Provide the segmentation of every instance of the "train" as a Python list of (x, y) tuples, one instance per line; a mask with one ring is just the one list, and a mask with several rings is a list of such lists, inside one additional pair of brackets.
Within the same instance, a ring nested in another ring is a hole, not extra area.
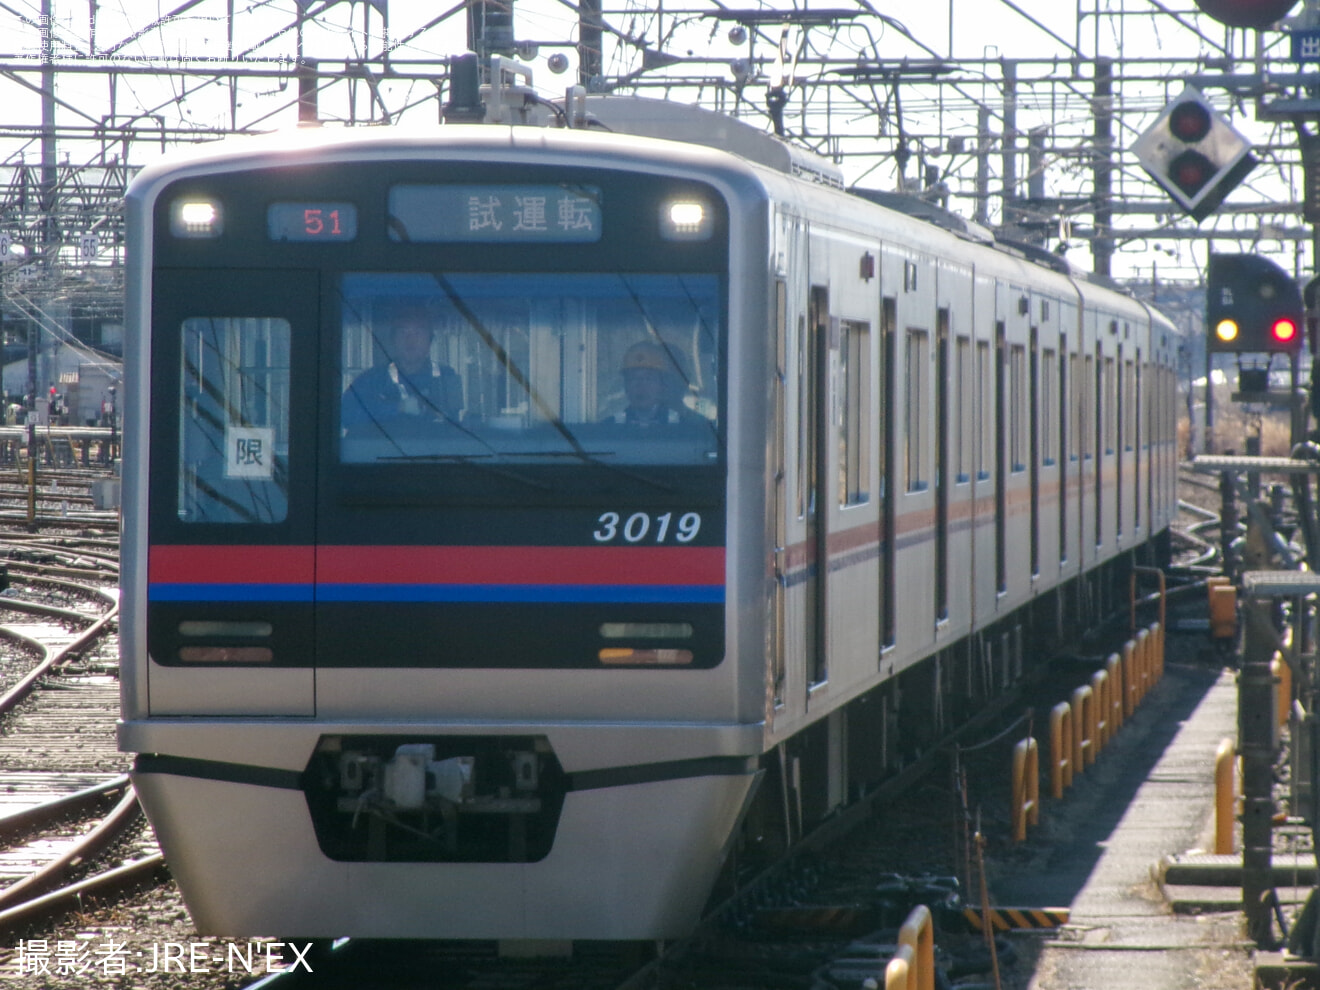
[(693, 929), (733, 855), (781, 849), (891, 775), (1046, 662), (1040, 643), (1066, 637), (1115, 606), (1134, 566), (1167, 562), (1176, 496), (1176, 327), (1146, 303), (1040, 249), (1009, 242), (922, 199), (847, 187), (837, 166), (757, 128), (699, 108), (623, 96), (589, 96), (573, 112), (502, 123), (295, 131), (201, 146), (144, 169), (129, 186), (119, 748), (134, 755), (132, 780), (198, 930), (203, 935), (497, 940), (501, 945), (677, 938)]

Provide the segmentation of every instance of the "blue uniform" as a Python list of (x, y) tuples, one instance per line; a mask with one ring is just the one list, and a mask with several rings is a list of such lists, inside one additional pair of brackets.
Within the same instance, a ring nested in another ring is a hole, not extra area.
[(432, 361), (420, 374), (406, 375), (392, 362), (371, 368), (359, 375), (345, 392), (342, 407), (342, 426), (349, 431), (358, 431), (364, 427), (377, 426), (389, 432), (411, 424), (457, 421), (463, 405), (461, 379), (452, 368)]

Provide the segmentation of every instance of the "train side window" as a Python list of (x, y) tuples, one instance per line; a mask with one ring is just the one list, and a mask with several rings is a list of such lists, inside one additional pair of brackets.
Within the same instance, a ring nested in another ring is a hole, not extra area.
[(844, 506), (864, 504), (869, 501), (870, 462), (872, 413), (871, 390), (870, 324), (863, 322), (843, 320), (840, 326), (840, 373), (842, 417), (840, 422), (838, 439), (841, 458), (839, 469), (839, 503)]
[(279, 523), (287, 517), (290, 395), (290, 323), (284, 319), (253, 317), (196, 317), (183, 320), (180, 377), (178, 516), (184, 522), (225, 523)]
[(1056, 463), (1054, 453), (1058, 448), (1059, 439), (1057, 434), (1058, 386), (1058, 366), (1056, 352), (1052, 349), (1046, 349), (1042, 352), (1041, 365), (1041, 393), (1039, 405), (1041, 464), (1049, 467)]
[(909, 328), (907, 335), (906, 397), (905, 426), (907, 492), (925, 491), (929, 484), (929, 428), (927, 424), (929, 416), (929, 387), (927, 381), (929, 370), (929, 335), (927, 331)]
[(954, 439), (956, 483), (965, 483), (971, 480), (972, 465), (971, 461), (973, 452), (972, 441), (974, 427), (973, 420), (974, 407), (972, 382), (971, 343), (969, 337), (957, 337), (956, 342), (955, 367), (956, 386), (953, 397), (957, 406), (957, 427)]
[(1098, 402), (1093, 356), (1087, 355), (1084, 361), (1084, 375), (1082, 385), (1084, 393), (1080, 395), (1081, 405), (1078, 419), (1081, 430), (1083, 460), (1092, 459), (1095, 445), (1094, 432), (1091, 428), (1090, 414), (1095, 410)]
[(1125, 451), (1131, 451), (1135, 449), (1138, 415), (1135, 414), (1139, 407), (1137, 387), (1137, 376), (1133, 360), (1124, 362), (1122, 389), (1126, 398), (1121, 408), (1133, 410), (1134, 414), (1124, 415), (1124, 434), (1123, 443)]
[(1027, 430), (1028, 416), (1026, 386), (1027, 368), (1025, 347), (1021, 345), (1011, 345), (1009, 359), (1010, 396), (1010, 469), (1013, 474), (1026, 470), (1027, 451), (1028, 447)]
[(1070, 368), (1068, 374), (1072, 400), (1071, 414), (1068, 420), (1069, 444), (1069, 461), (1078, 461), (1082, 453), (1082, 401), (1083, 387), (1081, 379), (1080, 358), (1078, 354), (1074, 353), (1069, 355)]
[(977, 387), (979, 399), (979, 416), (977, 425), (978, 445), (978, 459), (977, 476), (978, 480), (986, 480), (990, 478), (994, 455), (995, 424), (997, 420), (995, 413), (993, 367), (989, 342), (985, 341), (977, 341)]
[(1105, 357), (1104, 362), (1104, 377), (1103, 381), (1104, 391), (1103, 419), (1104, 425), (1104, 453), (1111, 456), (1117, 447), (1116, 424), (1118, 406), (1116, 389), (1117, 385), (1115, 362), (1112, 357)]

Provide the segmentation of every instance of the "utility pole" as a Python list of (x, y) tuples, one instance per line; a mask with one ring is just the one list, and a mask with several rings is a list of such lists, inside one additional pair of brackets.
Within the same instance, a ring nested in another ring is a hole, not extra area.
[(578, 46), (579, 64), (579, 83), (591, 91), (593, 82), (603, 75), (603, 28), (601, 0), (579, 0), (579, 42)]
[(1017, 122), (1017, 65), (1015, 61), (1004, 59), (1002, 65), (1004, 93), (1003, 98), (1003, 142), (1002, 151), (1003, 213), (1002, 222), (1005, 227), (1010, 227), (1021, 219), (1021, 212), (1016, 205), (1017, 195), (1017, 162), (1016, 158)]
[[(41, 175), (39, 187), (39, 207), (42, 219), (39, 231), (37, 278), (49, 280), (58, 263), (59, 237), (56, 219), (56, 203), (58, 180), (55, 107), (54, 31), (51, 0), (42, 0), (40, 10), (41, 52)], [(38, 390), (38, 367), (40, 359), (40, 327), (37, 315), (28, 309), (28, 342), (27, 397), (24, 405), (27, 410), (28, 456), (35, 465), (36, 435), (36, 413)]]
[(1113, 251), (1112, 225), (1113, 219), (1112, 186), (1113, 156), (1113, 59), (1102, 57), (1095, 60), (1094, 151), (1094, 219), (1095, 235), (1092, 241), (1093, 269), (1099, 275), (1110, 276)]

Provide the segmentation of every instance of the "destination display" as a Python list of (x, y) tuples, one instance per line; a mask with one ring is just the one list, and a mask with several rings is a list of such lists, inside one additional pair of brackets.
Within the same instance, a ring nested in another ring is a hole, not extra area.
[(401, 242), (475, 242), (498, 243), (527, 242), (594, 242), (600, 240), (602, 220), (599, 189), (591, 186), (537, 185), (451, 185), (403, 184), (392, 187), (389, 196), (389, 237)]

